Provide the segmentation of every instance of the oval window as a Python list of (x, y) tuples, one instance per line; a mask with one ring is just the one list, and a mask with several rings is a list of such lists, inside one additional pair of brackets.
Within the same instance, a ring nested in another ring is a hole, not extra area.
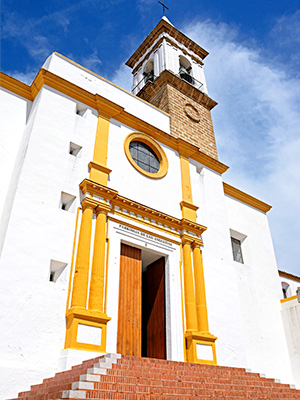
[(141, 173), (147, 176), (155, 179), (163, 177), (167, 173), (168, 167), (168, 162), (165, 154), (162, 148), (152, 138), (145, 134), (139, 133), (133, 133), (128, 135), (124, 143), (125, 153), (128, 159), (133, 166)]
[(158, 158), (153, 150), (146, 144), (142, 142), (134, 140), (130, 142), (129, 146), (129, 150), (131, 155), (133, 159), (139, 167), (141, 167), (144, 171), (152, 173), (156, 173), (159, 171), (160, 163)]

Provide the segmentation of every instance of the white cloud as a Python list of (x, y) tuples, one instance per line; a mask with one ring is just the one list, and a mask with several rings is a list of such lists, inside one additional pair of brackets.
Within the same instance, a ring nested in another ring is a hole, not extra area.
[(123, 62), (118, 69), (114, 72), (113, 76), (109, 78), (112, 82), (124, 89), (130, 92), (131, 92), (132, 82), (132, 75), (131, 70), (127, 65), (126, 67), (125, 62)]
[(220, 103), (212, 113), (218, 145), (220, 160), (230, 166), (229, 172), (225, 174), (224, 179), (243, 190), (273, 205), (269, 217), (279, 268), (300, 275), (299, 250), (300, 220), (298, 216), (300, 212), (300, 176), (298, 172), (300, 168), (300, 82), (292, 77), (292, 71), (286, 63), (284, 71), (271, 59), (264, 58), (262, 49), (238, 42), (238, 30), (225, 24), (215, 24), (210, 21), (195, 22), (185, 27), (184, 32), (196, 42), (208, 50), (210, 54), (205, 61), (205, 69), (210, 95)]
[(6, 73), (10, 76), (11, 76), (18, 80), (27, 84), (27, 85), (31, 85), (32, 81), (33, 81), (36, 75), (36, 71), (21, 72), (17, 71), (7, 71)]
[(99, 58), (97, 50), (94, 49), (93, 52), (86, 57), (82, 59), (81, 64), (85, 67), (92, 71), (97, 72), (99, 71), (99, 67), (102, 63), (101, 59)]

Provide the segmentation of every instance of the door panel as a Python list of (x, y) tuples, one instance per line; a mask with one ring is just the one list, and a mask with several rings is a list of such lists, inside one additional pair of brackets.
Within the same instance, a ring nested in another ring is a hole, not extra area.
[(147, 267), (147, 357), (166, 359), (165, 312), (165, 258), (163, 257)]
[(141, 356), (141, 302), (142, 280), (142, 269), (141, 250), (121, 243), (120, 272), (119, 295), (118, 335), (117, 336), (117, 352), (121, 354)]

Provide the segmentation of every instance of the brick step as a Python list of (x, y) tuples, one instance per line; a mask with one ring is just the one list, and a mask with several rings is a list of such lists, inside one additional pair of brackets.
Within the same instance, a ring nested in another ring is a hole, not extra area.
[[(233, 374), (224, 374), (219, 372), (218, 368), (213, 372), (203, 372), (201, 369), (194, 373), (187, 372), (181, 371), (180, 372), (173, 370), (164, 369), (144, 368), (144, 370), (138, 371), (134, 369), (123, 368), (122, 369), (123, 365), (119, 365), (107, 371), (107, 376), (125, 376), (134, 378), (139, 377), (144, 377), (146, 378), (150, 376), (154, 378), (163, 379), (167, 376), (176, 379), (182, 378), (188, 381), (192, 381), (195, 379), (210, 377), (224, 378), (225, 375), (229, 379)], [(245, 378), (250, 381), (260, 380), (261, 378), (259, 374), (246, 372), (242, 374), (237, 371), (234, 375), (234, 378), (244, 380)], [(274, 379), (265, 378), (265, 382), (274, 382)]]
[[(162, 386), (171, 386), (194, 387), (201, 387), (208, 384), (216, 384), (231, 385), (250, 386), (261, 387), (267, 389), (274, 388), (278, 387), (278, 383), (273, 380), (269, 380), (261, 379), (254, 382), (251, 380), (245, 380), (239, 379), (210, 376), (204, 378), (200, 375), (197, 380), (186, 380), (184, 376), (181, 378), (173, 378), (169, 376), (165, 376), (147, 377), (143, 376), (132, 378), (133, 377), (105, 375), (101, 377), (101, 382), (105, 383), (114, 384), (118, 383), (127, 384), (148, 384)], [(290, 385), (285, 385), (279, 384), (281, 388), (290, 389)]]
[[(108, 392), (117, 392), (142, 393), (171, 394), (175, 394), (182, 395), (192, 391), (193, 395), (197, 395), (203, 392), (225, 392), (229, 391), (236, 394), (241, 393), (255, 393), (256, 395), (269, 394), (270, 390), (266, 388), (254, 387), (246, 387), (242, 385), (233, 385), (211, 384), (204, 384), (200, 386), (196, 387), (191, 387), (169, 386), (167, 385), (163, 386), (144, 384), (133, 385), (116, 384), (108, 384), (106, 385), (101, 382), (100, 386), (96, 384), (95, 385), (94, 391), (98, 390), (103, 393)], [(289, 395), (289, 394), (293, 395), (294, 393), (292, 389), (278, 388), (272, 388), (272, 395)]]
[(17, 400), (99, 399), (130, 400), (170, 400), (219, 399), (228, 400), (263, 399), (300, 400), (300, 393), (296, 390), (276, 382), (272, 379), (261, 378), (259, 374), (248, 373), (245, 369), (204, 365), (191, 364), (180, 362), (128, 356), (123, 356), (119, 359), (113, 355), (104, 355), (84, 362), (68, 371), (58, 373), (52, 378), (45, 379), (42, 384), (32, 386), (30, 391), (20, 393)]

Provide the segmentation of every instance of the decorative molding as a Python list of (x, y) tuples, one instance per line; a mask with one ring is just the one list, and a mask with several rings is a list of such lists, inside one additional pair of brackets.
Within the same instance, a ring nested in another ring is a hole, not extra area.
[(0, 86), (5, 89), (31, 101), (33, 101), (33, 99), (30, 86), (2, 72), (0, 72)]
[(223, 183), (224, 193), (236, 199), (257, 209), (265, 213), (267, 213), (273, 207), (252, 196), (224, 182)]
[[(153, 228), (161, 230), (168, 234), (172, 234), (178, 236), (184, 231), (187, 236), (189, 232), (197, 237), (190, 235), (192, 240), (199, 238), (206, 229), (204, 226), (186, 219), (179, 219), (146, 206), (118, 194), (118, 191), (109, 188), (86, 179), (79, 184), (81, 190), (85, 195), (89, 194), (110, 202), (111, 208), (110, 212), (117, 215), (121, 215), (126, 218), (132, 219), (137, 222), (142, 223)], [(91, 199), (95, 204), (100, 205), (104, 203), (94, 197), (87, 197), (84, 199)]]
[(165, 32), (182, 44), (188, 49), (193, 52), (203, 60), (209, 53), (196, 43), (179, 31), (173, 26), (168, 23), (162, 18), (156, 26), (144, 40), (142, 43), (125, 64), (132, 68), (133, 68), (146, 51), (151, 47), (151, 43), (158, 39), (161, 34)]
[[(229, 167), (200, 151), (198, 147), (187, 142), (181, 139), (176, 139), (169, 134), (134, 116), (126, 111), (116, 104), (96, 94), (91, 93), (68, 81), (46, 70), (41, 68), (31, 86), (26, 85), (7, 75), (2, 73), (0, 75), (2, 87), (28, 99), (33, 101), (43, 86), (46, 85), (96, 110), (100, 107), (99, 104), (109, 108), (109, 111), (113, 118), (137, 131), (141, 131), (163, 144), (177, 151), (179, 142), (184, 148), (189, 157), (220, 174), (224, 173)], [(194, 88), (199, 93), (201, 98), (209, 99), (213, 101), (206, 95)], [(154, 108), (165, 114), (162, 110), (155, 107)], [(192, 88), (190, 84), (182, 82)], [(150, 103), (145, 102), (152, 107)]]
[(191, 119), (193, 122), (198, 123), (200, 122), (200, 115), (197, 109), (192, 104), (188, 103), (186, 103), (184, 107), (184, 111), (187, 117)]
[(103, 165), (98, 163), (94, 161), (91, 161), (88, 165), (89, 168), (93, 168), (99, 171), (103, 172), (108, 175), (112, 172), (112, 170)]

